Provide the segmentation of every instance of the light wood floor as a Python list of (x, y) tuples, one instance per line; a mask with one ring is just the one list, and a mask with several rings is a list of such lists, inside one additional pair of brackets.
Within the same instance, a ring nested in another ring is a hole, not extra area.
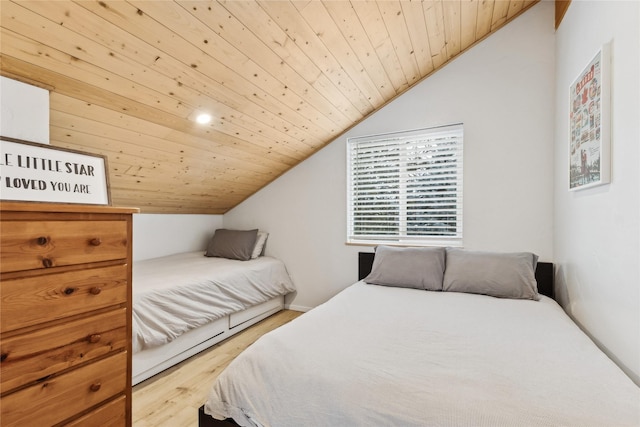
[(206, 400), (210, 387), (221, 371), (242, 351), (262, 335), (290, 321), (303, 313), (285, 310), (271, 316), (255, 325), (224, 341), (133, 387), (132, 413), (133, 427), (197, 427), (197, 410)]

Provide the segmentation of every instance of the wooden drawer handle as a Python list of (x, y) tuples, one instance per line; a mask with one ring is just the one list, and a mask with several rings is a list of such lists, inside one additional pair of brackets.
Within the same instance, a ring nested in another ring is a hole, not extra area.
[(91, 384), (90, 389), (92, 392), (96, 392), (100, 390), (101, 386), (101, 384), (102, 383), (99, 382)]
[(43, 258), (42, 261), (43, 266), (46, 268), (51, 268), (53, 265), (53, 261), (51, 259), (47, 258)]
[(48, 244), (49, 240), (47, 237), (43, 236), (36, 238), (37, 245), (44, 246)]
[(101, 292), (101, 288), (99, 287), (93, 287), (88, 291), (93, 295), (99, 295)]
[(100, 246), (102, 242), (100, 238), (95, 238), (91, 239), (89, 243), (90, 243), (91, 246)]
[(92, 334), (88, 336), (88, 341), (93, 344), (93, 343), (97, 343), (100, 341), (101, 337), (101, 335), (99, 334)]

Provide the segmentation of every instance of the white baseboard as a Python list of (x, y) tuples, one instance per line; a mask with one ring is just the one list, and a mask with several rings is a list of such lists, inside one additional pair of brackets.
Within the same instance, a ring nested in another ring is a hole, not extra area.
[(285, 304), (285, 309), (302, 312), (306, 312), (310, 311), (313, 307), (308, 307), (296, 305), (289, 304)]

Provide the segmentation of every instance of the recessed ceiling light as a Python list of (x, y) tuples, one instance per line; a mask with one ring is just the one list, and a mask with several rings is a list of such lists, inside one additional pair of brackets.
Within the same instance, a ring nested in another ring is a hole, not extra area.
[(204, 113), (200, 114), (196, 117), (196, 119), (197, 123), (201, 124), (205, 124), (209, 123), (212, 119), (212, 116), (208, 114)]

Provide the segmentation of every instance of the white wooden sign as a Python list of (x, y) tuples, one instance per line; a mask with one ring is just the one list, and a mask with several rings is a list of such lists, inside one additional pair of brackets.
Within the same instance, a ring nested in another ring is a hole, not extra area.
[(106, 157), (77, 151), (58, 148), (0, 136), (0, 199), (8, 201), (24, 201), (108, 205), (110, 201)]

